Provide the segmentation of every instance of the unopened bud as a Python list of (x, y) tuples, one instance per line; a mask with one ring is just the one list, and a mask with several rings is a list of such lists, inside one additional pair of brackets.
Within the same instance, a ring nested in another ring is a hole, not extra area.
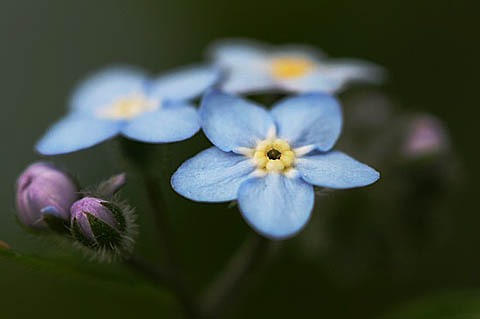
[(430, 115), (427, 114), (423, 115), (419, 115), (414, 118), (408, 126), (408, 132), (403, 148), (403, 152), (407, 157), (414, 158), (431, 155), (439, 154), (449, 149), (450, 142), (447, 130), (440, 120)]
[(28, 167), (17, 180), (16, 199), (17, 213), (18, 217), (22, 224), (29, 228), (36, 230), (44, 230), (49, 228), (59, 231), (66, 231), (65, 222), (68, 224), (70, 217), (70, 208), (73, 203), (78, 197), (78, 189), (76, 184), (70, 176), (61, 170), (48, 163), (35, 163)]
[(71, 228), (72, 236), (83, 246), (89, 249), (96, 258), (103, 260), (111, 260), (112, 258), (125, 256), (129, 254), (133, 247), (133, 238), (135, 227), (131, 210), (127, 207), (123, 207), (112, 202), (92, 197), (86, 197), (72, 204), (71, 213)]

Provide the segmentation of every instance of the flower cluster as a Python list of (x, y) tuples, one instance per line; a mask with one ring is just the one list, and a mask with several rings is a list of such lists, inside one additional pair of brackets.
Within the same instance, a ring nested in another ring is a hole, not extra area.
[[(211, 65), (194, 67), (156, 77), (148, 77), (145, 72), (129, 67), (109, 68), (90, 77), (81, 84), (71, 97), (68, 115), (49, 130), (36, 147), (41, 154), (48, 155), (68, 153), (92, 146), (118, 134), (130, 139), (151, 143), (166, 143), (180, 141), (191, 137), (201, 128), (214, 146), (198, 154), (181, 165), (171, 178), (171, 185), (176, 192), (194, 201), (219, 202), (238, 200), (240, 211), (245, 219), (256, 231), (269, 238), (280, 239), (291, 237), (300, 231), (308, 221), (314, 205), (314, 186), (341, 189), (370, 185), (380, 177), (378, 172), (343, 153), (332, 149), (342, 130), (342, 114), (339, 102), (333, 95), (354, 81), (377, 82), (383, 78), (383, 69), (368, 62), (349, 59), (332, 61), (316, 50), (302, 46), (271, 47), (265, 44), (236, 40), (217, 43), (209, 50)], [(115, 216), (116, 209), (88, 196), (72, 206), (72, 230), (75, 237), (86, 245), (103, 245), (95, 229), (108, 228), (113, 237), (120, 234), (124, 226)], [(276, 103), (270, 111), (237, 95), (273, 91), (299, 94)], [(198, 109), (190, 101), (199, 96), (204, 96)], [(66, 209), (56, 208), (59, 216)], [(72, 200), (65, 198), (68, 207)], [(43, 202), (40, 206), (51, 207)]]

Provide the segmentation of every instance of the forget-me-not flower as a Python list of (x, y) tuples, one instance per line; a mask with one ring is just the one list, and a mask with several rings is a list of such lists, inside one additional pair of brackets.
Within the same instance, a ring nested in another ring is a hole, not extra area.
[(194, 135), (200, 128), (200, 121), (196, 108), (187, 101), (198, 96), (217, 81), (219, 74), (214, 67), (195, 66), (151, 79), (146, 73), (137, 68), (124, 66), (108, 68), (89, 77), (76, 89), (71, 97), (69, 114), (53, 126), (37, 144), (36, 148), (41, 154), (50, 155), (67, 153), (90, 147), (119, 134), (128, 138), (144, 142), (157, 143), (164, 143), (184, 140)]
[(210, 49), (209, 54), (214, 63), (227, 71), (227, 75), (221, 86), (223, 90), (233, 93), (257, 93), (267, 91), (305, 92), (316, 91), (331, 93), (339, 91), (347, 84), (354, 81), (379, 82), (383, 77), (383, 69), (371, 63), (353, 59), (345, 59), (329, 60), (320, 52), (310, 47), (299, 45), (289, 45), (274, 47), (262, 43), (244, 40), (226, 40), (214, 44)]
[(322, 93), (311, 93), (288, 98), (278, 103), (269, 111), (251, 102), (218, 90), (212, 90), (205, 94), (200, 109), (203, 130), (208, 138), (215, 146), (201, 152), (181, 165), (172, 177), (171, 184), (176, 192), (194, 201), (211, 202), (220, 202), (238, 200), (240, 210), (245, 220), (258, 232), (270, 238), (280, 239), (292, 236), (301, 230), (308, 221), (314, 204), (314, 185), (328, 188), (341, 189), (365, 186), (375, 182), (379, 177), (379, 173), (371, 168), (338, 151), (330, 151), (340, 134), (342, 125), (342, 116), (339, 104), (335, 98)]

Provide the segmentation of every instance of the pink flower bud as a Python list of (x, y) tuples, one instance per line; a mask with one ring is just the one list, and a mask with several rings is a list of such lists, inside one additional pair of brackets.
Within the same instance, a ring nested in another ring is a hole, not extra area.
[(123, 204), (117, 204), (113, 202), (93, 197), (85, 197), (74, 203), (71, 208), (71, 233), (74, 239), (82, 246), (87, 249), (91, 256), (100, 260), (111, 260), (117, 257), (123, 257), (127, 256), (131, 253), (133, 246), (133, 237), (135, 234), (135, 226), (133, 220), (133, 213), (130, 208)]
[(27, 227), (37, 230), (48, 229), (47, 217), (60, 220), (68, 221), (70, 214), (70, 208), (73, 203), (78, 197), (78, 187), (72, 178), (66, 173), (50, 164), (41, 162), (33, 164), (26, 169), (17, 180), (16, 197), (17, 214), (20, 221)]
[(411, 122), (409, 126), (409, 131), (403, 146), (403, 152), (408, 157), (415, 158), (430, 155), (439, 154), (449, 149), (450, 145), (450, 142), (447, 130), (440, 120), (428, 114), (416, 116)]

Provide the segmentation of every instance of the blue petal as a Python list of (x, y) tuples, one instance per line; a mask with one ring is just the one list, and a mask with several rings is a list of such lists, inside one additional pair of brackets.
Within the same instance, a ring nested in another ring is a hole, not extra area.
[(254, 147), (257, 141), (265, 138), (269, 130), (274, 127), (273, 119), (265, 109), (253, 103), (233, 95), (227, 94), (217, 90), (212, 90), (205, 94), (200, 110), (203, 130), (211, 142), (224, 151), (234, 151), (239, 147)]
[(134, 67), (122, 66), (105, 69), (90, 76), (82, 82), (72, 95), (70, 102), (71, 108), (75, 110), (80, 110), (91, 113), (100, 108), (111, 103), (120, 97), (131, 94), (138, 93), (144, 93), (147, 78), (144, 72)]
[(343, 153), (337, 151), (333, 151), (325, 154), (309, 156), (297, 159), (296, 166), (304, 180), (309, 183), (319, 186), (337, 189), (351, 188), (365, 186), (373, 183), (379, 179), (380, 175), (377, 171), (370, 167), (357, 161)]
[(229, 39), (227, 40), (222, 40), (215, 43), (209, 48), (208, 53), (209, 57), (218, 65), (229, 68), (232, 67), (240, 67), (254, 63), (267, 58), (267, 52), (270, 48), (265, 44), (249, 40), (239, 39)]
[(222, 81), (221, 88), (223, 90), (230, 93), (256, 93), (274, 91), (277, 87), (276, 83), (272, 79), (267, 70), (261, 70), (266, 67), (262, 65), (246, 65), (241, 67), (232, 69), (227, 74), (226, 78)]
[(41, 213), (44, 215), (51, 216), (57, 218), (66, 220), (69, 219), (69, 212), (60, 212), (56, 207), (52, 206), (47, 206), (41, 209)]
[(278, 82), (281, 87), (287, 91), (300, 93), (305, 92), (320, 92), (332, 94), (338, 91), (344, 85), (344, 81), (340, 79), (328, 76), (324, 71), (315, 71), (311, 73), (311, 74), (297, 78), (291, 79), (279, 80)]
[(197, 111), (193, 106), (182, 104), (163, 106), (159, 110), (151, 112), (147, 112), (135, 118), (122, 129), (122, 134), (128, 138), (144, 142), (155, 143), (166, 143), (179, 141), (187, 139), (193, 136), (200, 128), (200, 119)]
[(155, 78), (150, 85), (150, 96), (157, 97), (162, 100), (170, 100), (178, 101), (192, 99), (202, 94), (207, 89), (214, 85), (217, 81), (219, 79), (220, 73), (217, 68), (204, 66), (194, 66), (188, 68)]
[(229, 152), (224, 152), (215, 147), (205, 150), (183, 163), (174, 174), (171, 179), (171, 184), (174, 190), (181, 195), (195, 201), (216, 202), (221, 202), (233, 200), (237, 198), (238, 189), (241, 183), (247, 179), (249, 175), (255, 168), (248, 158)]
[(280, 85), (285, 89), (290, 91), (301, 92), (321, 91), (327, 93), (336, 93), (345, 87), (347, 83), (356, 82), (361, 82), (380, 83), (385, 77), (385, 71), (380, 67), (374, 64), (364, 61), (349, 59), (344, 59), (331, 62), (320, 62), (320, 67), (309, 74), (302, 77), (280, 81)]
[(310, 93), (283, 100), (274, 107), (271, 113), (276, 122), (278, 130), (278, 136), (289, 141), (295, 147), (299, 147), (309, 145), (314, 145), (318, 150), (327, 151), (331, 149), (337, 140), (341, 132), (342, 124), (342, 114), (340, 106), (338, 102), (334, 97), (320, 93)]
[(218, 42), (211, 47), (209, 51), (210, 56), (216, 65), (227, 71), (226, 75), (221, 84), (222, 90), (231, 93), (247, 93), (268, 91), (273, 90), (276, 86), (270, 75), (268, 56), (268, 46), (260, 43), (246, 40), (236, 39), (231, 40), (225, 40)]
[(343, 83), (354, 81), (363, 81), (373, 83), (378, 83), (385, 79), (386, 73), (383, 68), (371, 62), (354, 59), (335, 59), (335, 60), (327, 62), (324, 67), (325, 73), (329, 78), (337, 80)]
[(69, 115), (51, 127), (41, 140), (37, 143), (36, 148), (38, 152), (44, 155), (52, 155), (68, 153), (87, 148), (97, 144), (114, 136), (119, 132), (123, 123), (103, 120), (74, 113)]
[(269, 174), (264, 177), (249, 179), (240, 186), (238, 197), (239, 206), (243, 216), (248, 223), (258, 232), (265, 236), (275, 239), (282, 239), (293, 236), (301, 230), (309, 220), (313, 206), (314, 200), (314, 196), (313, 187), (298, 178), (288, 178), (282, 174)]

